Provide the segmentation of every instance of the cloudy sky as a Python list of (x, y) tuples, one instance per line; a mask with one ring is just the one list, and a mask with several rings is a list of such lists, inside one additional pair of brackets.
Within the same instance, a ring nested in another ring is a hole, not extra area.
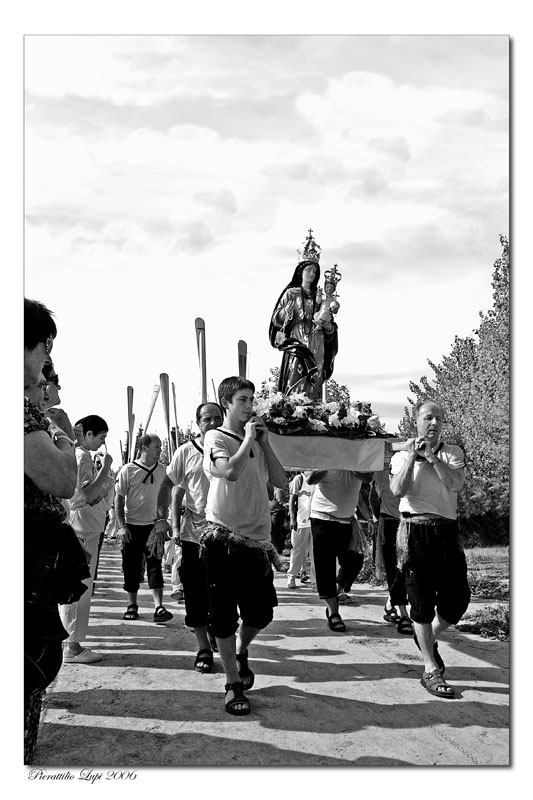
[[(208, 386), (237, 371), (237, 341), (248, 342), (250, 378), (259, 386), (281, 359), (268, 341), (268, 325), (275, 301), (290, 278), (309, 227), (322, 249), (321, 270), (337, 262), (343, 277), (339, 287), (339, 349), (333, 378), (350, 387), (352, 399), (368, 400), (394, 433), (409, 394), (409, 381), (432, 374), (426, 359), (438, 362), (450, 351), (455, 335), (469, 335), (492, 302), (491, 267), (500, 253), (499, 233), (509, 234), (508, 206), (509, 42), (507, 35), (232, 35), (28, 35), (25, 39), (25, 295), (45, 302), (55, 313), (59, 330), (53, 353), (61, 381), (63, 406), (72, 418), (98, 412), (110, 423), (109, 448), (115, 457), (127, 426), (126, 386), (133, 386), (136, 421), (144, 422), (152, 390), (164, 371), (176, 385), (179, 424), (186, 427), (201, 397), (194, 320), (203, 316), (206, 325)], [(161, 404), (157, 405), (151, 428), (164, 432)]]

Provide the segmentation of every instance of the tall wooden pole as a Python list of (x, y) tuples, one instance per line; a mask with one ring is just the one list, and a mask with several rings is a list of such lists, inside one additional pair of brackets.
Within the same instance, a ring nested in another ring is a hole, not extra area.
[(247, 345), (245, 341), (239, 339), (238, 346), (238, 368), (239, 376), (243, 378), (247, 377), (246, 373), (247, 369)]
[(160, 376), (161, 395), (163, 407), (165, 425), (167, 436), (169, 452), (169, 457), (173, 456), (173, 444), (171, 435), (170, 418), (169, 391), (169, 377), (167, 373), (162, 373)]
[(175, 425), (176, 435), (176, 440), (175, 444), (177, 449), (179, 438), (178, 434), (179, 428), (177, 418), (177, 412), (176, 391), (175, 384), (176, 383), (172, 382), (172, 386), (173, 406)]
[(135, 419), (135, 415), (133, 413), (133, 400), (134, 390), (132, 386), (127, 386), (127, 399), (128, 421), (128, 433), (127, 460), (129, 461), (132, 456), (132, 451), (134, 447), (133, 442), (133, 435)]
[(202, 403), (207, 402), (207, 390), (206, 367), (206, 342), (205, 323), (202, 318), (195, 318), (195, 324), (196, 336), (199, 362), (201, 377), (201, 391)]
[(153, 388), (153, 392), (151, 397), (150, 404), (145, 424), (144, 429), (145, 434), (148, 432), (148, 428), (154, 409), (157, 400), (160, 392), (160, 385), (156, 384)]

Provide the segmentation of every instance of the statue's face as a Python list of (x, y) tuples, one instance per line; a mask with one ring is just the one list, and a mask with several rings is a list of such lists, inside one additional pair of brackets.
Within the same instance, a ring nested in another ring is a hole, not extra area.
[(302, 282), (305, 283), (311, 284), (314, 280), (316, 276), (316, 266), (312, 265), (307, 265), (302, 272)]

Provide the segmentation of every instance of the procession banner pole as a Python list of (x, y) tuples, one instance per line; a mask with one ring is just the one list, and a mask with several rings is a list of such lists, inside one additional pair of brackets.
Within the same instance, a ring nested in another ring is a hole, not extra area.
[(153, 392), (151, 397), (150, 404), (145, 424), (144, 429), (145, 434), (148, 432), (148, 428), (154, 409), (157, 400), (160, 392), (160, 385), (156, 384), (153, 388)]
[(211, 379), (212, 386), (213, 390), (214, 402), (218, 403), (218, 399), (216, 390), (215, 385), (213, 379)]
[(127, 460), (129, 461), (132, 455), (133, 443), (133, 434), (135, 419), (133, 412), (133, 400), (134, 390), (132, 386), (127, 386), (127, 400), (128, 422), (128, 430), (129, 436), (127, 446)]
[(169, 377), (167, 373), (160, 373), (160, 383), (165, 425), (167, 433), (169, 456), (170, 458), (173, 454), (173, 445), (170, 428), (169, 387)]
[(178, 432), (179, 428), (177, 418), (177, 412), (176, 391), (175, 384), (176, 383), (172, 382), (172, 386), (173, 406), (174, 415), (176, 434), (176, 448), (178, 444)]
[(247, 345), (245, 341), (239, 339), (238, 346), (238, 366), (239, 376), (242, 378), (246, 378), (247, 364)]
[(195, 324), (196, 336), (201, 378), (201, 391), (202, 403), (207, 402), (206, 366), (206, 340), (205, 323), (202, 318), (195, 318)]

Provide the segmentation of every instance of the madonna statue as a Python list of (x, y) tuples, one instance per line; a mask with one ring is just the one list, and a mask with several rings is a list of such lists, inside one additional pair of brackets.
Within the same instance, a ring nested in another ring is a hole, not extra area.
[(303, 252), (299, 251), (300, 259), (291, 280), (278, 299), (272, 316), (269, 333), (271, 344), (283, 353), (278, 388), (283, 394), (304, 393), (314, 401), (321, 401), (323, 381), (332, 376), (334, 359), (338, 348), (337, 325), (331, 312), (320, 314), (323, 301), (321, 290), (317, 288), (320, 275), (319, 259), (320, 250), (313, 238), (310, 229)]

